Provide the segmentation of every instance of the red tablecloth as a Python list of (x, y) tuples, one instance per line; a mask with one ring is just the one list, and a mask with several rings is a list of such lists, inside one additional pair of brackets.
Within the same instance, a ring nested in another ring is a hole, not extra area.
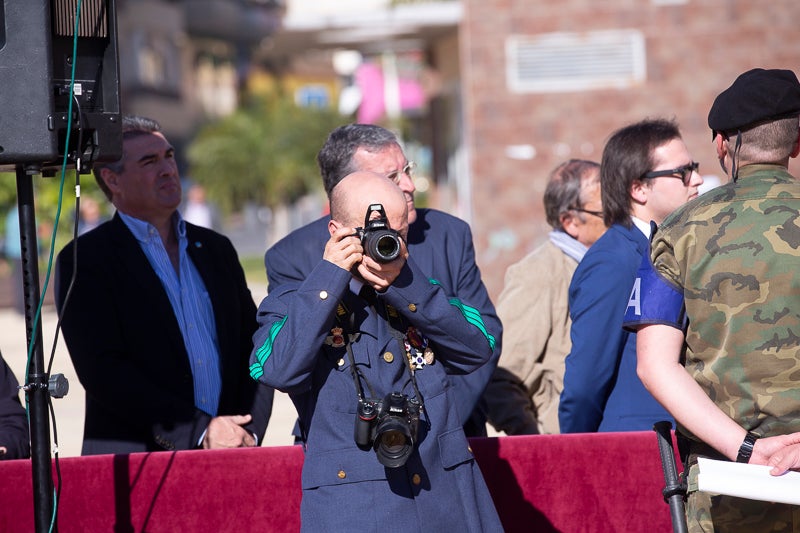
[[(200, 451), (64, 458), (59, 461), (63, 481), (58, 513), (58, 526), (61, 533), (79, 532), (144, 531), (150, 532), (299, 531), (300, 477), (303, 455), (300, 446), (213, 451)], [(664, 485), (655, 432), (612, 433), (471, 439), (472, 446), (507, 531), (615, 532), (670, 531), (669, 509), (660, 495)], [(29, 461), (0, 461), (0, 532), (34, 531), (31, 465)]]

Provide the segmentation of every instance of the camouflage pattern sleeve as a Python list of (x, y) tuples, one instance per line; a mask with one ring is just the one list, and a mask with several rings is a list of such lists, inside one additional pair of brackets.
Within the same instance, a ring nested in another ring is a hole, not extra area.
[(683, 289), (689, 324), (686, 333), (686, 369), (723, 411), (746, 429), (762, 435), (774, 435), (800, 430), (800, 397), (797, 393), (797, 377), (800, 373), (800, 279), (796, 273), (800, 260), (800, 183), (777, 165), (750, 165), (742, 168), (738, 183), (725, 185), (699, 197), (671, 215), (654, 236), (651, 257), (658, 272)]

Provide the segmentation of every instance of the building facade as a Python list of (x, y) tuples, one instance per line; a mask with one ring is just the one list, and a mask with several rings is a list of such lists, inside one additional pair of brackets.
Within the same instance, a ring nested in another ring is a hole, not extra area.
[[(548, 173), (562, 160), (574, 157), (599, 161), (607, 136), (620, 127), (647, 117), (676, 118), (687, 144), (703, 175), (724, 177), (717, 162), (706, 120), (713, 97), (730, 85), (737, 75), (753, 67), (788, 68), (800, 73), (800, 27), (795, 23), (800, 17), (800, 3), (793, 0), (607, 0), (599, 1), (465, 0), (460, 34), (464, 148), (467, 155), (470, 213), (479, 264), (491, 295), (496, 298), (502, 289), (504, 270), (543, 241), (549, 229), (544, 216), (542, 199)], [(789, 170), (800, 177), (800, 164), (793, 159)]]

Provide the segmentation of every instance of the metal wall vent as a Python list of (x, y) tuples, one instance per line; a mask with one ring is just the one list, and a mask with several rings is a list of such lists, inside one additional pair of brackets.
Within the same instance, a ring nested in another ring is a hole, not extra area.
[(509, 36), (506, 42), (507, 83), (510, 91), (516, 93), (581, 91), (612, 88), (622, 89), (637, 85), (644, 81), (646, 73), (645, 37), (638, 30), (613, 30), (581, 33), (552, 33), (533, 36)]

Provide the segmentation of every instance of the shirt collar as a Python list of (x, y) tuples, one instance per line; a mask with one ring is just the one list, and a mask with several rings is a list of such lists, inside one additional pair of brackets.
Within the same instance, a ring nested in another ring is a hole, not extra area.
[(548, 236), (551, 243), (561, 250), (564, 254), (578, 262), (580, 262), (588, 249), (587, 247), (565, 232), (560, 230), (555, 230), (550, 232)]
[(645, 222), (645, 221), (636, 217), (632, 216), (631, 218), (633, 223), (645, 236), (649, 240), (651, 236), (651, 228), (649, 222)]
[[(152, 237), (158, 235), (157, 229), (150, 223), (118, 211), (120, 217), (138, 241), (142, 243), (148, 242)], [(186, 226), (185, 222), (178, 211), (176, 210), (171, 217), (172, 225), (176, 232), (176, 236), (179, 241), (186, 238)]]
[(363, 281), (353, 276), (350, 280), (349, 285), (351, 291), (355, 294), (359, 294), (361, 289), (364, 285)]

